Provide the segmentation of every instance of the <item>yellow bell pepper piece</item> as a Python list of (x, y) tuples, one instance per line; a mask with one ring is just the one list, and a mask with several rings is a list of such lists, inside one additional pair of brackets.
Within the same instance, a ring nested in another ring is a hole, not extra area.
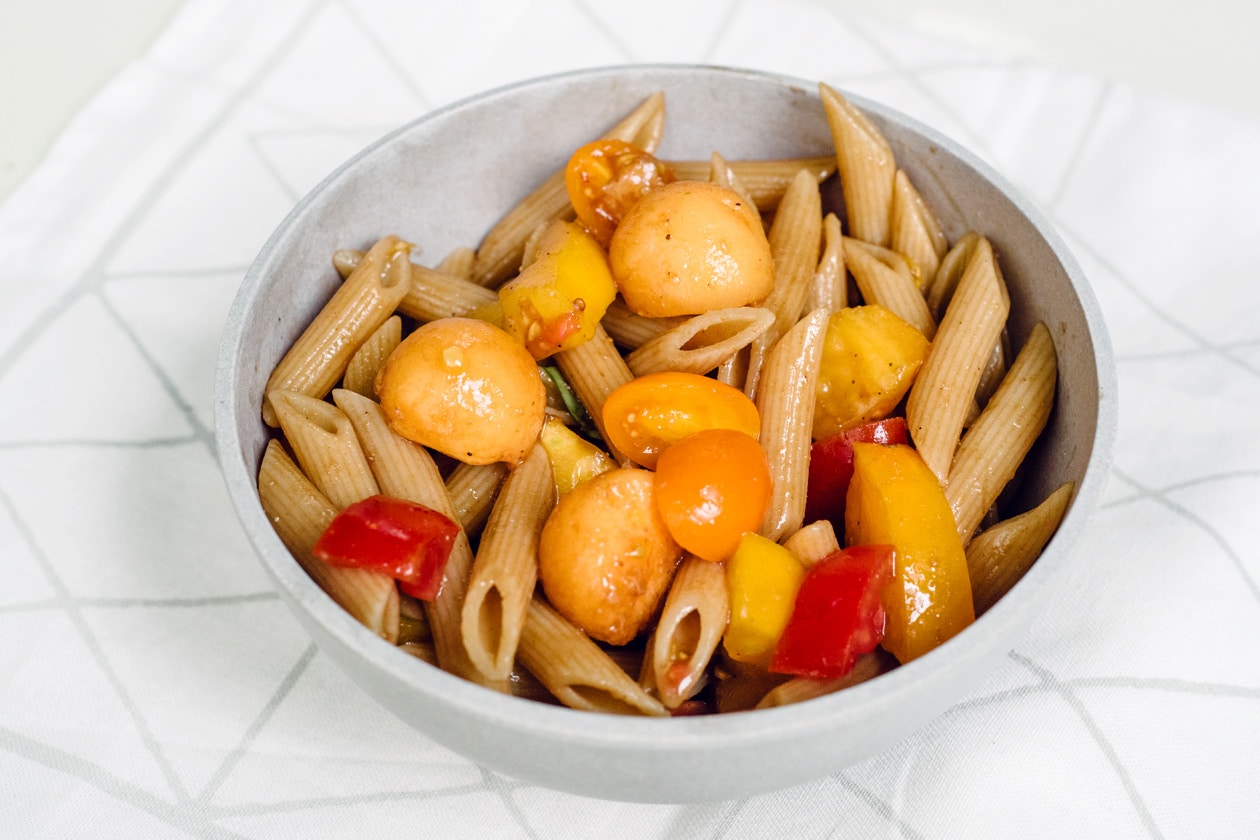
[(952, 637), (974, 621), (974, 608), (965, 554), (950, 507), (939, 482), (914, 449), (905, 445), (888, 445), (854, 442), (854, 471), (846, 499), (845, 525), (847, 545), (890, 544), (894, 546), (894, 581), (881, 592), (887, 618), (882, 646), (903, 663), (923, 655)]
[(555, 479), (558, 495), (564, 495), (585, 480), (617, 468), (617, 464), (608, 454), (573, 431), (557, 418), (549, 416), (545, 421), (540, 436), (540, 441), (549, 458)]
[(730, 605), (730, 617), (723, 643), (728, 654), (734, 661), (767, 667), (780, 637), (792, 613), (797, 592), (805, 575), (805, 568), (791, 552), (768, 538), (749, 532), (742, 537), (734, 553), (726, 562), (725, 574)]
[(560, 350), (570, 349), (590, 339), (616, 293), (616, 287), (609, 269), (606, 254), (596, 241), (577, 224), (557, 220), (550, 224), (540, 236), (537, 247), (538, 257), (499, 290), (505, 330), (523, 343), (536, 359), (543, 359)]
[(885, 417), (896, 407), (909, 389), (927, 354), (929, 343), (921, 331), (882, 306), (872, 304), (842, 309), (831, 315), (825, 335), (816, 395), (813, 435), (816, 440)]

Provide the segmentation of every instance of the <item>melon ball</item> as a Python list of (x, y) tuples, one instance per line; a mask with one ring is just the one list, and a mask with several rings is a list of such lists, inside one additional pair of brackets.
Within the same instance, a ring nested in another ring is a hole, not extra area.
[(653, 190), (632, 206), (614, 232), (608, 252), (613, 277), (627, 305), (640, 316), (659, 317), (697, 314), (714, 309), (744, 306), (762, 301), (773, 288), (773, 260), (758, 211), (737, 193), (717, 184), (696, 181), (678, 181)]

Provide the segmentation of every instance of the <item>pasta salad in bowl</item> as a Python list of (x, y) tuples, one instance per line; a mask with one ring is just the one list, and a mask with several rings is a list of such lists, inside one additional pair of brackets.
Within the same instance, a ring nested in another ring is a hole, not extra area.
[(433, 112), (369, 147), (324, 180), (283, 222), (246, 276), (226, 326), (217, 386), (217, 434), (224, 475), (246, 531), (295, 616), (348, 675), (403, 720), (477, 762), (528, 781), (586, 795), (638, 801), (698, 801), (741, 796), (798, 783), (842, 768), (915, 731), (963, 695), (1017, 642), (1066, 564), (1105, 479), (1115, 424), (1114, 366), (1096, 302), (1069, 252), (1033, 207), (972, 154), (906, 116), (825, 85), (734, 69), (662, 66), (589, 70), (512, 85)]

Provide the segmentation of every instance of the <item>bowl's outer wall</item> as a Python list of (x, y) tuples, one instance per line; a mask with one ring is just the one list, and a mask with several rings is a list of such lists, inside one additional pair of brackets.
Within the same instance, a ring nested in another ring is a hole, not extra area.
[(254, 481), (268, 434), (258, 415), (269, 371), (340, 282), (329, 258), (335, 248), (363, 248), (392, 232), (420, 245), (423, 261), (435, 261), (456, 247), (475, 244), (498, 217), (565, 161), (570, 150), (606, 129), (652, 91), (665, 90), (668, 113), (662, 158), (706, 159), (715, 148), (729, 159), (816, 155), (831, 152), (831, 140), (814, 84), (742, 71), (683, 67), (636, 67), (568, 74), (506, 88), (441, 110), (388, 136), (331, 175), (296, 208), (268, 242), (243, 284), (226, 327), (216, 397), (218, 439), (225, 478), (246, 530), (293, 612), (321, 646), (366, 691), (404, 720), (478, 762), (526, 780), (586, 795), (642, 801), (698, 801), (747, 795), (808, 780), (849, 765), (913, 732), (965, 694), (1023, 634), (1102, 490), (1114, 427), (1114, 371), (1104, 329), (1087, 286), (1063, 244), (1023, 199), (989, 180), (994, 174), (955, 144), (906, 118), (854, 96), (884, 131), (904, 167), (953, 238), (973, 227), (989, 237), (999, 254), (1012, 299), (1011, 341), (1017, 347), (1037, 319), (1050, 325), (1061, 358), (1056, 410), (1027, 471), (1025, 495), (1037, 501), (1065, 480), (1077, 481), (1077, 500), (1042, 559), (1010, 594), (963, 635), (912, 664), (839, 695), (784, 709), (670, 721), (626, 719), (575, 712), (497, 695), (422, 664), (375, 638), (317, 589), (281, 544), (259, 506)]

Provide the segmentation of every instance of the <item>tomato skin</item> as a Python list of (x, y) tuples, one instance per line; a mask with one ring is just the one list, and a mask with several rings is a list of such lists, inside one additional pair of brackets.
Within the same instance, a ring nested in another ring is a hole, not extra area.
[(649, 153), (625, 141), (610, 138), (593, 141), (577, 149), (571, 157), (565, 169), (565, 186), (578, 218), (596, 240), (606, 249), (620, 220), (634, 203), (653, 189), (674, 181), (674, 175), (666, 165)]
[(316, 542), (313, 552), (316, 557), (333, 566), (369, 569), (396, 578), (403, 592), (425, 600), (432, 600), (438, 593), (452, 548), (460, 533), (460, 526), (448, 517), (427, 507), (405, 500), (376, 494), (351, 505), (337, 514)]
[(826, 519), (830, 521), (838, 534), (844, 534), (845, 499), (853, 471), (853, 443), (905, 444), (908, 439), (906, 422), (903, 417), (894, 417), (865, 424), (856, 428), (836, 433), (814, 443), (811, 448), (806, 502), (805, 523)]
[(756, 531), (761, 525), (771, 500), (772, 480), (766, 456), (757, 440), (744, 432), (728, 429), (706, 429), (689, 436), (665, 449), (657, 462), (657, 504), (667, 527), (678, 545), (703, 559), (718, 563), (731, 555), (745, 532)]
[(849, 673), (860, 655), (871, 652), (880, 642), (884, 634), (885, 612), (880, 591), (893, 580), (893, 547), (889, 545), (862, 545), (839, 550), (810, 568), (797, 592), (792, 614), (779, 640), (769, 667), (771, 672), (818, 679), (836, 679)]
[(606, 398), (602, 411), (604, 430), (609, 442), (615, 449), (642, 466), (654, 469), (661, 454), (669, 445), (704, 429), (721, 428), (741, 431), (756, 439), (760, 431), (760, 416), (755, 404), (741, 391), (711, 378), (689, 373), (670, 371), (639, 377), (617, 388)]

